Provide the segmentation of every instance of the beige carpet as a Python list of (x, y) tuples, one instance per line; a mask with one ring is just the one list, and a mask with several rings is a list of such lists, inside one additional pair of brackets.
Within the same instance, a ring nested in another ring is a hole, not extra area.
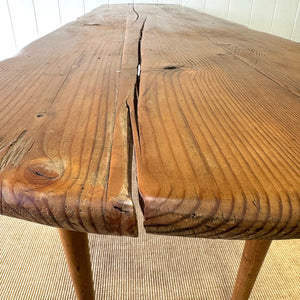
[[(96, 299), (230, 299), (239, 261), (244, 242), (236, 241), (210, 240), (155, 236), (141, 233), (139, 239), (94, 235), (90, 235), (91, 256), (96, 293)], [(57, 232), (52, 228), (0, 216), (0, 299), (76, 299), (74, 294)], [(300, 241), (292, 240), (288, 241), (277, 241), (272, 244), (265, 262), (256, 283), (250, 299), (300, 299)]]
[[(142, 226), (142, 213), (138, 211), (140, 238), (115, 237), (111, 236), (89, 235), (92, 264), (96, 294), (96, 299), (194, 299), (225, 300), (230, 299), (243, 247), (243, 241), (210, 240), (189, 238), (146, 235)], [(76, 299), (73, 290), (58, 234), (56, 229), (6, 217), (0, 216), (0, 300), (47, 299)], [(269, 300), (283, 299), (296, 300), (300, 299), (300, 240), (273, 242), (253, 290), (250, 299), (260, 299)]]

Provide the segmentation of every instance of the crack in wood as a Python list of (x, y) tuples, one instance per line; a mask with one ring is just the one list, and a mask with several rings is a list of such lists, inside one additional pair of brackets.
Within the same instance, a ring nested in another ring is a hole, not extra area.
[(131, 212), (121, 207), (115, 205), (114, 207), (113, 205), (113, 208), (121, 212), (121, 213), (125, 212), (123, 213)]
[(139, 18), (141, 16), (139, 14), (136, 10), (134, 4), (133, 5), (133, 11), (136, 15), (135, 23)]
[(0, 159), (0, 172), (4, 170), (10, 163), (14, 165), (15, 166), (17, 166), (20, 161), (25, 155), (25, 154), (29, 152), (33, 145), (31, 142), (31, 139), (27, 139), (25, 138), (27, 134), (28, 130), (23, 130), (17, 137), (17, 138), (10, 143), (4, 152), (4, 153)]
[(137, 134), (139, 142), (140, 143), (139, 125), (138, 114), (138, 103), (140, 87), (141, 73), (142, 56), (141, 51), (142, 40), (143, 36), (143, 32), (146, 20), (148, 19), (146, 17), (143, 22), (141, 27), (140, 32), (138, 43), (138, 56), (137, 71), (136, 80), (134, 88), (134, 102), (133, 100), (134, 106), (134, 111), (136, 124)]
[(86, 23), (82, 25), (86, 26), (105, 26), (103, 24), (95, 23)]

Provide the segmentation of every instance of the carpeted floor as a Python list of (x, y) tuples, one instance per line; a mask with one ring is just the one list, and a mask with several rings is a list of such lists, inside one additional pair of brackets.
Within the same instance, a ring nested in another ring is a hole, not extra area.
[[(199, 239), (176, 237), (157, 236), (146, 234), (142, 226), (142, 214), (138, 210), (139, 226), (139, 238), (105, 236), (89, 234), (92, 265), (96, 295), (96, 299), (181, 299), (225, 300), (230, 299), (243, 247), (244, 241), (232, 241)], [(56, 229), (6, 217), (0, 216), (0, 300), (49, 299), (75, 299), (75, 296), (60, 242)], [(290, 240), (273, 242), (255, 285), (250, 299), (265, 300), (287, 299), (292, 300), (300, 300), (300, 240)]]
[[(194, 239), (146, 235), (143, 231), (138, 239), (131, 238), (94, 235), (90, 235), (91, 258), (97, 299), (230, 299), (231, 294), (244, 242), (233, 241)], [(40, 225), (0, 216), (0, 299), (75, 299), (59, 238), (55, 229)], [(300, 299), (300, 241), (291, 240), (273, 242), (255, 286), (250, 299)]]

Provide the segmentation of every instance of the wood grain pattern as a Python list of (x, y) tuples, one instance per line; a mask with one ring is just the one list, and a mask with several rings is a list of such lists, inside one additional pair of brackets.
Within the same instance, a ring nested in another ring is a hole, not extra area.
[[(300, 237), (300, 160), (299, 151), (300, 117), (299, 90), (300, 66), (300, 48), (298, 44), (275, 37), (271, 37), (189, 10), (182, 10), (174, 6), (161, 6), (155, 7), (135, 6), (140, 15), (147, 15), (141, 45), (141, 73), (138, 102), (131, 116), (133, 125), (139, 188), (144, 204), (145, 226), (147, 231), (152, 233), (232, 239), (280, 239)], [(288, 49), (287, 53), (281, 52), (283, 48)], [(246, 52), (239, 49), (251, 49)]]
[(299, 96), (300, 96), (300, 74), (299, 69), (300, 65), (299, 48), (299, 44), (288, 41), (286, 39), (275, 37), (269, 34), (255, 31), (234, 23), (224, 21), (201, 13), (196, 17), (190, 10), (185, 8), (180, 12), (172, 7), (166, 9), (162, 8), (165, 12), (169, 13), (174, 17), (179, 18), (187, 27), (191, 26), (194, 30), (214, 43), (214, 44), (230, 53), (235, 57), (239, 59), (278, 84)]
[(251, 30), (176, 6), (127, 6), (106, 6), (64, 27), (27, 47), (16, 57), (0, 64), (0, 213), (71, 230), (105, 233), (136, 235), (136, 220), (130, 193), (130, 181), (132, 129), (136, 151), (139, 187), (143, 202), (147, 232), (219, 238), (260, 239), (300, 238), (300, 229), (299, 106), (300, 53), (298, 44)]
[[(128, 110), (124, 96), (120, 92), (120, 85), (126, 85), (126, 79), (123, 75), (123, 58), (125, 46), (125, 38), (128, 27), (136, 18), (136, 14), (130, 6), (112, 8), (105, 6), (87, 15), (26, 47), (19, 55), (0, 64), (0, 180), (1, 184), (0, 205), (0, 213), (70, 230), (115, 234), (137, 235), (136, 218), (130, 191), (131, 149), (131, 137)], [(136, 60), (126, 67), (134, 72), (133, 81), (136, 82), (137, 47), (132, 47)]]

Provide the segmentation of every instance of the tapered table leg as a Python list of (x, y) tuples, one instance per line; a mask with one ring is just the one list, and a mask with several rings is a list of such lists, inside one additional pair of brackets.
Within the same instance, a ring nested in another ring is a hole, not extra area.
[(271, 240), (247, 240), (245, 244), (239, 269), (233, 293), (231, 300), (247, 300), (249, 297), (257, 276), (262, 265), (271, 243)]
[(63, 247), (66, 259), (67, 259), (69, 271), (71, 276), (76, 294), (78, 300), (95, 300), (94, 291), (92, 275), (90, 259), (87, 233), (77, 232), (67, 230), (63, 229), (58, 229)]

